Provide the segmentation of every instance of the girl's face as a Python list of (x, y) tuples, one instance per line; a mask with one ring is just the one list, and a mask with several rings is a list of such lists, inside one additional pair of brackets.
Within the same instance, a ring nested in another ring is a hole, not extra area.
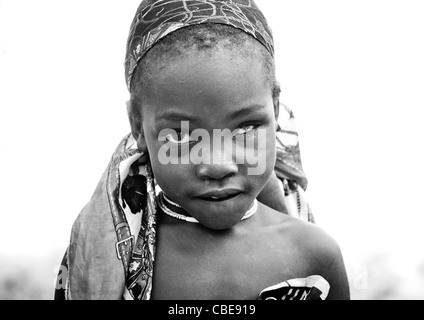
[(224, 229), (235, 225), (249, 208), (268, 180), (274, 168), (275, 158), (275, 134), (276, 122), (271, 87), (267, 82), (263, 62), (253, 57), (241, 57), (225, 49), (208, 52), (189, 51), (164, 68), (154, 76), (143, 94), (142, 123), (137, 132), (133, 132), (140, 150), (148, 152), (156, 181), (168, 197), (179, 204), (204, 226), (213, 229)]

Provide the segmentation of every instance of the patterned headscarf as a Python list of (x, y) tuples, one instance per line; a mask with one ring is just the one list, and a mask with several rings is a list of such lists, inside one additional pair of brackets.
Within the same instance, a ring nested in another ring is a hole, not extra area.
[(272, 33), (264, 16), (255, 4), (253, 0), (145, 0), (139, 6), (131, 26), (127, 43), (127, 47), (125, 63), (125, 73), (127, 86), (130, 91), (132, 78), (135, 71), (140, 60), (151, 47), (161, 39), (173, 31), (192, 25), (210, 23), (225, 24), (241, 30), (252, 36), (265, 46), (273, 57), (274, 51), (274, 47)]

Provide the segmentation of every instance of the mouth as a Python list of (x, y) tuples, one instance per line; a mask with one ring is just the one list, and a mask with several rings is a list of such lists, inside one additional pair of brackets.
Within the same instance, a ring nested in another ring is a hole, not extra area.
[(197, 197), (205, 201), (216, 202), (221, 202), (233, 199), (237, 197), (242, 194), (242, 191), (234, 189), (227, 189), (223, 190), (216, 190), (205, 193)]

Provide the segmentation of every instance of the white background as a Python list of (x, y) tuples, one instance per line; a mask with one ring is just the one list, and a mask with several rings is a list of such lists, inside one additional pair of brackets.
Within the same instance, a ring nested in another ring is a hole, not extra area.
[[(294, 110), (299, 130), (303, 165), (309, 179), (307, 194), (318, 223), (337, 239), (344, 254), (354, 299), (424, 299), (424, 272), (422, 187), (424, 158), (422, 150), (424, 94), (424, 2), (417, 0), (290, 0), (257, 0), (273, 29), (276, 47), (277, 73), (283, 89), (281, 100)], [(89, 199), (117, 144), (129, 130), (125, 106), (128, 95), (125, 87), (123, 61), (128, 30), (139, 0), (52, 1), (0, 0), (0, 201), (0, 298), (51, 298), (55, 270), (67, 245), (72, 224), (79, 212)]]

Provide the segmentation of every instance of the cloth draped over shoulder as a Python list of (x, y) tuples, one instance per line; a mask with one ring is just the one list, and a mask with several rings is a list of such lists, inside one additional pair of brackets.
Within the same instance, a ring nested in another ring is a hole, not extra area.
[[(55, 299), (124, 299), (143, 300), (151, 298), (156, 245), (156, 194), (157, 186), (147, 161), (147, 156), (139, 151), (133, 137), (130, 133), (119, 143), (90, 200), (80, 213), (72, 227), (69, 245), (62, 263), (67, 273), (61, 275), (61, 284), (55, 295)], [(125, 72), (127, 85), (130, 90), (132, 76), (141, 58), (152, 46), (169, 33), (185, 26), (203, 23), (218, 23), (230, 25), (251, 35), (269, 50), (270, 54), (274, 53), (272, 34), (264, 17), (253, 0), (147, 0), (140, 4), (130, 29), (125, 62)], [(304, 195), (307, 185), (307, 179), (302, 168), (297, 131), (293, 114), (290, 109), (282, 105), (279, 112), (286, 114), (285, 121), (281, 123), (277, 131), (277, 155), (275, 172), (280, 181), (281, 196), (293, 206), (288, 206), (288, 214), (313, 222), (313, 216)]]

